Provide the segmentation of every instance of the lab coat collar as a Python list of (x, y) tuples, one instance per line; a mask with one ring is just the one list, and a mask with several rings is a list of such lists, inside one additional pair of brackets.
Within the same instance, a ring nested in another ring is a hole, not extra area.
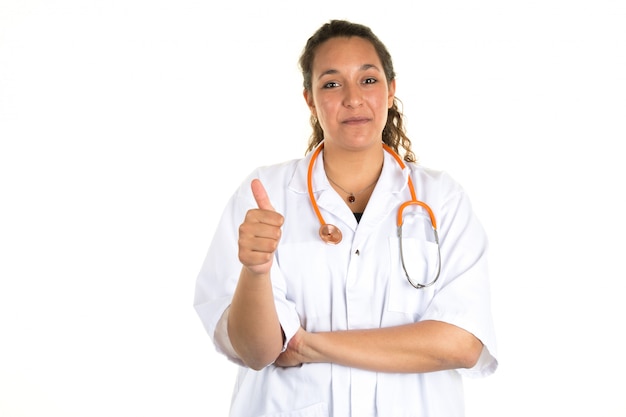
[[(333, 189), (328, 180), (325, 173), (323, 160), (324, 154), (323, 149), (314, 163), (312, 174), (312, 188), (318, 207), (322, 212), (326, 223), (335, 224), (339, 221), (346, 224), (350, 228), (355, 229), (357, 225), (354, 216), (348, 207), (337, 193)], [(300, 194), (304, 194), (308, 200), (307, 174), (310, 162), (317, 148), (307, 154), (306, 157), (299, 161), (294, 175), (289, 184), (289, 189), (294, 192)], [(311, 209), (311, 213), (315, 216), (313, 209)]]
[[(392, 155), (380, 148), (384, 153), (383, 169), (361, 221), (361, 227), (365, 224), (375, 225), (384, 219), (390, 210), (397, 206), (399, 202), (411, 199), (407, 183), (410, 170), (408, 166), (402, 169)], [(319, 208), (339, 219), (355, 231), (357, 223), (355, 218), (349, 207), (330, 185), (325, 173), (323, 161), (323, 149), (314, 163), (312, 175), (312, 187)], [(288, 188), (293, 192), (308, 195), (307, 180), (307, 172), (314, 150), (300, 160)], [(324, 214), (326, 222), (331, 223), (337, 221)]]
[[(297, 167), (289, 184), (289, 189), (294, 192), (308, 194), (307, 183), (307, 177), (308, 169), (311, 159), (317, 148), (316, 148), (310, 152), (302, 159), (298, 163)], [(313, 192), (316, 193), (329, 189), (331, 187), (326, 177), (323, 165), (323, 150), (319, 156), (317, 161), (314, 162), (312, 181)]]
[[(381, 176), (377, 184), (376, 188), (382, 188), (389, 192), (397, 194), (408, 188), (407, 182), (410, 172), (410, 168), (406, 167), (402, 170), (391, 154), (381, 149), (384, 153), (384, 162)], [(289, 183), (289, 189), (294, 192), (307, 194), (307, 174), (309, 165), (312, 157), (315, 151), (315, 149), (299, 161), (293, 177)], [(317, 193), (328, 190), (332, 188), (326, 176), (323, 162), (324, 152), (323, 149), (318, 158), (314, 163), (312, 181), (313, 192)]]
[(410, 167), (406, 164), (403, 170), (393, 156), (384, 150), (384, 162), (382, 171), (377, 184), (373, 191), (360, 223), (359, 228), (354, 244), (359, 246), (361, 238), (362, 240), (383, 221), (388, 218), (390, 212), (397, 209), (401, 203), (411, 199), (408, 184), (408, 177), (410, 174)]

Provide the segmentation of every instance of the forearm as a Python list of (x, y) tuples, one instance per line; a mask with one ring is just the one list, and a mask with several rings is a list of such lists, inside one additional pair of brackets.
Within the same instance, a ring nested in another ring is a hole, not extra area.
[(472, 367), (479, 358), (482, 348), (482, 343), (470, 333), (450, 324), (434, 321), (425, 321), (407, 325), (379, 329), (308, 333), (304, 332), (303, 336), (294, 347), (302, 362), (329, 362), (357, 368), (380, 372), (401, 373), (418, 373)]
[(282, 332), (276, 311), (273, 296), (273, 292), (269, 273), (259, 275), (252, 273), (244, 266), (229, 310), (228, 323), (228, 335), (233, 348), (241, 360), (248, 366), (254, 369), (261, 369), (274, 361), (281, 352), (283, 344)]

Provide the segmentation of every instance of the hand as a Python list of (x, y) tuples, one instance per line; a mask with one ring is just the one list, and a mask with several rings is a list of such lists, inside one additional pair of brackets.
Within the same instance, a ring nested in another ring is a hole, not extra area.
[(269, 273), (272, 263), (274, 253), (277, 248), (281, 235), (281, 227), (284, 222), (283, 216), (275, 211), (270, 201), (266, 191), (260, 180), (256, 179), (251, 182), (252, 192), (258, 207), (257, 209), (252, 209), (248, 211), (243, 223), (239, 226), (239, 259), (245, 268), (258, 275)]
[(283, 367), (296, 367), (308, 362), (303, 354), (306, 338), (309, 334), (301, 326), (289, 342), (285, 351), (281, 353), (274, 363), (276, 366)]

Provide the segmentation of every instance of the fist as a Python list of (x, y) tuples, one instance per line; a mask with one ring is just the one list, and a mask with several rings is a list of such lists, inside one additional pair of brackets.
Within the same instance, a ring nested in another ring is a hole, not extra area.
[(274, 252), (276, 251), (281, 235), (281, 228), (284, 222), (284, 217), (274, 209), (263, 185), (260, 180), (256, 179), (251, 182), (252, 192), (258, 208), (252, 209), (248, 211), (243, 222), (239, 228), (239, 238), (238, 242), (239, 250), (239, 259), (243, 266), (252, 272), (259, 275), (269, 273), (272, 263)]

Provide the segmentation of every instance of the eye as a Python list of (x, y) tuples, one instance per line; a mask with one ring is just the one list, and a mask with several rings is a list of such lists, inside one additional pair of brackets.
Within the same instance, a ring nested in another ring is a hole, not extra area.
[(368, 77), (362, 82), (365, 84), (373, 84), (377, 82), (377, 79), (373, 77)]
[(333, 81), (323, 84), (322, 88), (327, 89), (329, 89), (334, 88), (339, 86), (339, 83)]

